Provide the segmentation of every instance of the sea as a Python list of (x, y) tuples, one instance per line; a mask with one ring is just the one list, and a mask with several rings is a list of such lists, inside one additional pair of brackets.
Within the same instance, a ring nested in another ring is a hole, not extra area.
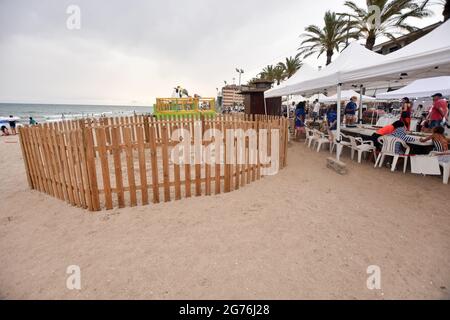
[(29, 117), (33, 117), (38, 123), (51, 122), (59, 121), (64, 119), (66, 120), (77, 119), (87, 117), (98, 117), (105, 116), (109, 117), (120, 116), (131, 116), (135, 114), (149, 114), (153, 113), (153, 106), (128, 106), (106, 105), (78, 105), (56, 104), (38, 104), (16, 103), (0, 103), (0, 121), (7, 117), (11, 116), (21, 118), (18, 122), (20, 124), (28, 124), (29, 120)]

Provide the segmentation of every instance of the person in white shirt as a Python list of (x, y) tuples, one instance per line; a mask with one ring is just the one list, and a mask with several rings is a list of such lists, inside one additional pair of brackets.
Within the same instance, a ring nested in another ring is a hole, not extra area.
[(313, 110), (313, 114), (312, 114), (314, 122), (316, 121), (316, 120), (319, 116), (321, 106), (318, 99), (317, 98), (314, 102)]

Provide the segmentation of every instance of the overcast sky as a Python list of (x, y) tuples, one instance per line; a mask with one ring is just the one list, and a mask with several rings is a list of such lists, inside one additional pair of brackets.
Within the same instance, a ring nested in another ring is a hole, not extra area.
[[(123, 104), (135, 104), (148, 105), (154, 102), (155, 97), (171, 96), (173, 86), (180, 85), (188, 89), (191, 94), (197, 93), (203, 96), (214, 96), (225, 80), (232, 83), (236, 67), (243, 68), (245, 72), (243, 82), (256, 75), (265, 65), (275, 63), (287, 56), (295, 54), (299, 44), (299, 36), (308, 24), (321, 24), (325, 10), (343, 11), (342, 0), (224, 0), (159, 0), (0, 0), (0, 102), (9, 102)], [(81, 11), (81, 29), (69, 30), (66, 23), (69, 16), (66, 12), (69, 5), (78, 5)], [(433, 18), (415, 24), (423, 26), (440, 20), (442, 16), (438, 14)], [(323, 56), (318, 60), (314, 57), (308, 61), (316, 65), (323, 65), (325, 60)], [(355, 0), (362, 5), (366, 0)]]

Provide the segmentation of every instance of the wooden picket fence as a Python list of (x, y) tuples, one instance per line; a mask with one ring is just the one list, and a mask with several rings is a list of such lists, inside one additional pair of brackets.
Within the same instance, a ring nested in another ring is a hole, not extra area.
[[(268, 164), (261, 164), (259, 153), (261, 142), (259, 136), (262, 129), (266, 129), (269, 155), (273, 130), (279, 130), (279, 157), (278, 161), (280, 170), (287, 165), (288, 124), (285, 118), (273, 116), (224, 115), (196, 118), (187, 118), (175, 117), (164, 120), (157, 120), (151, 116), (136, 115), (132, 117), (124, 117), (76, 120), (21, 127), (19, 132), (21, 145), (28, 181), (30, 188), (40, 191), (79, 207), (94, 211), (155, 203), (162, 201), (178, 200), (184, 197), (218, 194), (237, 190), (250, 183), (261, 178), (263, 169)], [(181, 141), (191, 144), (195, 156), (201, 156), (198, 146), (213, 149), (217, 160), (213, 163), (199, 161), (194, 163), (172, 161), (170, 154)], [(231, 153), (235, 153), (239, 143), (243, 152), (239, 162), (226, 162)], [(235, 132), (247, 132), (250, 128), (257, 133), (254, 141), (251, 136)], [(252, 161), (252, 152), (257, 147), (257, 161)], [(225, 139), (229, 135), (231, 140)]]

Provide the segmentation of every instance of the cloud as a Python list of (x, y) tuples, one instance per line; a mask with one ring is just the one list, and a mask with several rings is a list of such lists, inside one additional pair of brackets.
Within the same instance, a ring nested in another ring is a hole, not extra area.
[[(244, 80), (251, 78), (265, 65), (295, 54), (299, 41), (298, 37), (307, 24), (320, 24), (325, 9), (342, 10), (342, 0), (319, 0), (313, 1), (288, 0), (280, 1), (234, 0), (222, 1), (200, 0), (179, 1), (173, 0), (158, 1), (80, 0), (1, 0), (0, 8), (0, 100), (89, 103), (130, 103), (135, 100), (141, 104), (150, 104), (156, 96), (170, 96), (173, 86), (182, 85), (191, 92), (206, 96), (215, 96), (217, 87), (237, 76), (234, 70), (238, 67), (245, 69)], [(69, 5), (78, 5), (81, 10), (81, 30), (69, 30), (66, 26), (67, 15), (66, 10)]]

